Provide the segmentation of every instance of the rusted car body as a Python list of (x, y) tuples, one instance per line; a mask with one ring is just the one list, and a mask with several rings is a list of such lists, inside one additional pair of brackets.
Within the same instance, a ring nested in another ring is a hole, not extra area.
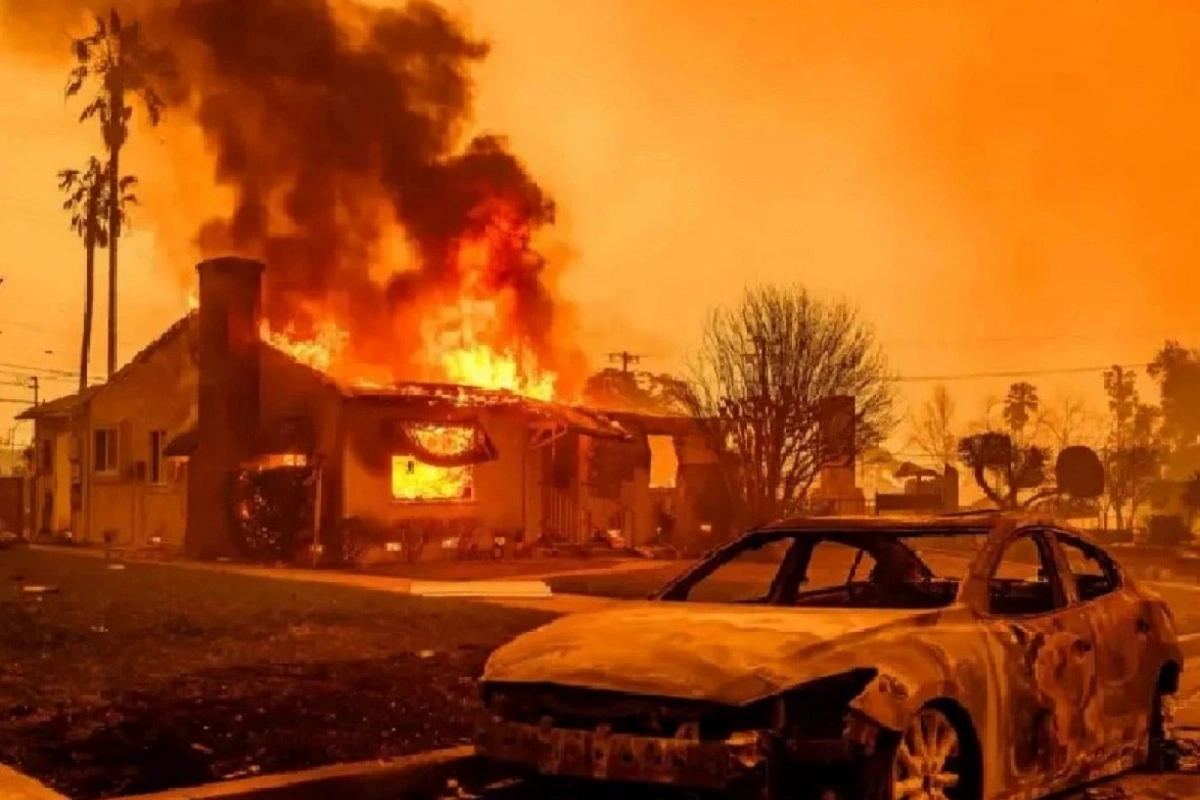
[[(1046, 796), (1144, 764), (1161, 738), (1163, 697), (1175, 693), (1183, 662), (1171, 612), (1162, 600), (1135, 582), (1098, 544), (1053, 520), (995, 514), (920, 519), (834, 518), (785, 521), (759, 529), (710, 554), (648, 601), (558, 619), (497, 649), (486, 665), (481, 685), (485, 710), (475, 742), (483, 757), (542, 778), (760, 797), (923, 798), (1034, 798)], [(698, 602), (690, 595), (733, 560), (770, 547), (782, 554), (766, 593), (732, 603)], [(818, 545), (853, 547), (858, 553), (843, 584), (811, 589)], [(943, 577), (916, 553), (937, 542), (945, 564), (962, 564), (959, 577)], [(1028, 577), (1002, 577), (1016, 543), (1029, 547)], [(856, 577), (864, 556), (876, 564), (867, 580)]]

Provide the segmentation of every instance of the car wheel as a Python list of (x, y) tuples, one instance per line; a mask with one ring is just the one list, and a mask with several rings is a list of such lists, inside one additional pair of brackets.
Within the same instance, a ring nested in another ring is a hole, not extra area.
[(870, 800), (974, 800), (977, 792), (974, 788), (977, 772), (973, 750), (963, 733), (946, 712), (935, 706), (926, 706), (913, 716), (904, 730), (878, 752), (865, 771), (864, 796)]
[(1146, 751), (1147, 756), (1142, 769), (1152, 772), (1169, 771), (1175, 767), (1176, 754), (1167, 735), (1165, 705), (1168, 700), (1160, 685), (1155, 687), (1151, 702), (1147, 735), (1148, 739)]

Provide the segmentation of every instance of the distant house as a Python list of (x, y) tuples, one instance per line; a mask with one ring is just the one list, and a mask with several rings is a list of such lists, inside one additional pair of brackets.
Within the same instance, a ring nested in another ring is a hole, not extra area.
[(34, 421), (34, 471), (31, 477), (32, 517), (26, 524), (34, 534), (71, 534), (78, 538), (100, 540), (107, 530), (127, 542), (148, 542), (156, 539), (181, 541), (186, 511), (186, 466), (166, 459), (163, 452), (169, 437), (191, 425), (195, 417), (195, 316), (191, 315), (177, 322), (102, 385), (26, 409), (17, 418)]
[(102, 386), (27, 409), (19, 418), (35, 421), (34, 532), (72, 532), (77, 539), (100, 542), (109, 531), (120, 545), (184, 546), (197, 556), (237, 555), (230, 477), (241, 470), (289, 464), (319, 467), (316, 539), (323, 541), (343, 519), (356, 518), (381, 526), (444, 532), (446, 543), (466, 535), (532, 542), (543, 537), (580, 543), (615, 525), (628, 543), (642, 544), (656, 535), (656, 501), (679, 484), (674, 475), (652, 481), (656, 461), (668, 460), (667, 472), (678, 472), (681, 459), (668, 451), (696, 449), (678, 429), (682, 421), (639, 423), (639, 415), (610, 416), (590, 410), (454, 385), (406, 384), (382, 388), (343, 385), (297, 361), (259, 338), (262, 265), (238, 259), (220, 259), (200, 264), (199, 308), (173, 325)]

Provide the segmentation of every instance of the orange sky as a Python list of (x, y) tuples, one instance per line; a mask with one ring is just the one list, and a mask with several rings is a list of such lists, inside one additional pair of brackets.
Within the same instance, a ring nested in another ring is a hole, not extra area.
[[(1191, 222), (1200, 192), (1200, 5), (1191, 1), (923, 2), (653, 0), (462, 0), (477, 30), (495, 45), (479, 75), (479, 126), (508, 133), (516, 150), (559, 200), (577, 257), (566, 275), (564, 291), (580, 303), (594, 353), (624, 348), (651, 354), (644, 367), (669, 370), (695, 341), (706, 309), (758, 281), (795, 281), (854, 300), (877, 326), (897, 373), (910, 376), (1038, 370), (1146, 361), (1165, 336), (1200, 342), (1200, 324), (1193, 310), (1200, 282), (1200, 227)], [(0, 362), (76, 370), (83, 252), (58, 209), (54, 172), (87, 156), (91, 141), (62, 102), (60, 73), (39, 74), (10, 61), (0, 66), (7, 101), (0, 109), (0, 240)], [(179, 313), (182, 231), (157, 236), (143, 224), (131, 236), (124, 250), (121, 337), (126, 358)], [(1048, 400), (1060, 392), (1088, 391), (1099, 402), (1100, 375), (1032, 375)], [(1009, 379), (951, 383), (967, 418)], [(165, 203), (178, 176), (157, 171), (142, 175), (148, 196)], [(105, 363), (99, 332), (92, 370)], [(906, 393), (925, 394), (928, 384), (906, 384)], [(139, 146), (157, 147), (151, 132)], [(25, 396), (9, 387), (0, 396)]]

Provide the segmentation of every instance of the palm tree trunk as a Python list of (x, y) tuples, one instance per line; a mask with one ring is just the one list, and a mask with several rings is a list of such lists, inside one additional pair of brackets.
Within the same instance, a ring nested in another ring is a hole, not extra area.
[(83, 392), (88, 385), (91, 339), (93, 323), (94, 301), (96, 228), (99, 223), (97, 202), (99, 187), (94, 185), (89, 193), (85, 239), (86, 255), (85, 294), (81, 352), (79, 391)]
[(109, 166), (108, 183), (109, 200), (108, 209), (108, 315), (107, 342), (107, 377), (111, 378), (116, 371), (117, 353), (117, 281), (118, 247), (120, 235), (120, 206), (119, 183), (120, 145), (111, 149)]

